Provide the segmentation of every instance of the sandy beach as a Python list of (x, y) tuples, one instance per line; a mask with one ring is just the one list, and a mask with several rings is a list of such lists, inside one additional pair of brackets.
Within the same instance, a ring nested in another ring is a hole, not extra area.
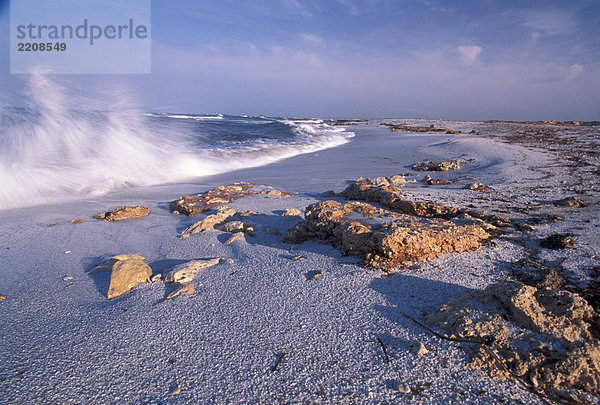
[[(600, 244), (597, 233), (599, 192), (597, 127), (578, 127), (565, 125), (407, 120), (373, 120), (350, 128), (356, 135), (348, 143), (258, 167), (209, 176), (193, 182), (126, 189), (98, 197), (72, 198), (52, 204), (0, 211), (0, 356), (0, 403), (93, 403), (97, 404), (172, 403), (520, 403), (569, 402), (598, 403), (597, 388), (562, 388), (563, 394), (538, 389), (526, 373), (521, 384), (512, 374), (498, 375), (470, 366), (478, 345), (439, 338), (419, 323), (447, 337), (453, 333), (425, 320), (443, 305), (466, 294), (483, 291), (487, 287), (544, 268), (555, 268), (578, 294), (597, 279)], [(306, 206), (328, 200), (347, 203), (339, 193), (358, 179), (404, 175), (401, 187), (405, 201), (425, 201), (480, 213), (489, 224), (495, 218), (498, 231), (476, 249), (442, 255), (427, 261), (404, 261), (388, 271), (365, 268), (363, 258), (316, 239), (293, 245), (282, 240), (288, 229), (304, 220)], [(232, 233), (213, 229), (181, 239), (183, 230), (216, 211), (216, 207), (196, 217), (172, 214), (169, 202), (243, 180), (267, 190), (226, 204), (237, 212), (254, 211), (247, 219), (253, 229), (231, 242)], [(92, 271), (106, 260), (121, 253), (142, 255), (154, 274), (164, 276), (176, 266), (197, 259), (220, 258), (219, 264), (199, 270), (191, 282), (195, 292), (166, 299), (176, 288), (172, 282), (145, 282), (115, 298), (107, 299), (111, 272)], [(148, 207), (148, 216), (111, 222), (93, 218), (95, 214), (126, 205)], [(448, 127), (462, 134), (394, 132), (382, 123)], [(425, 161), (461, 161), (461, 169), (445, 171), (415, 171), (412, 164)], [(570, 233), (576, 241), (570, 248), (548, 249), (539, 242), (550, 235)], [(586, 206), (560, 206), (551, 202), (575, 196)], [(487, 192), (465, 188), (474, 182), (491, 187)], [(426, 175), (449, 184), (428, 184), (421, 181)], [(537, 131), (549, 131), (553, 139), (532, 136)], [(281, 215), (290, 209), (301, 210), (300, 215)], [(293, 194), (289, 196), (268, 192), (272, 188)], [(589, 374), (598, 381), (598, 367)]]

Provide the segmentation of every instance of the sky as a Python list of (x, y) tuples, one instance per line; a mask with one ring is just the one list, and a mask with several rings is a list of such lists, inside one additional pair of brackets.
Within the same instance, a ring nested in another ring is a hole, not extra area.
[[(423, 0), (272, 0), (232, 1), (152, 0), (152, 46), (151, 75), (55, 75), (53, 79), (75, 93), (101, 97), (105, 88), (114, 88), (147, 111), (203, 113), (256, 114), (283, 116), (435, 118), (465, 120), (600, 120), (600, 0), (553, 1), (547, 0), (515, 1), (507, 0), (451, 1)], [(9, 75), (9, 8), (7, 0), (0, 0), (0, 102), (17, 104), (25, 99), (27, 75)]]

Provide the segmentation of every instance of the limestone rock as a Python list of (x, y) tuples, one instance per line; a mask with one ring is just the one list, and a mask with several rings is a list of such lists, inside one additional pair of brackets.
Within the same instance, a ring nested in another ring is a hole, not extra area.
[[(493, 341), (496, 352), (511, 371), (545, 390), (569, 388), (581, 389), (594, 394), (600, 393), (600, 343), (593, 336), (593, 324), (598, 315), (583, 297), (575, 293), (561, 289), (541, 288), (512, 281), (503, 281), (489, 286), (485, 290), (471, 292), (442, 306), (439, 310), (427, 317), (427, 322), (446, 330), (453, 337), (479, 338)], [(479, 349), (473, 354), (471, 364), (473, 368), (486, 370), (493, 375), (500, 375), (496, 360), (485, 350)]]
[(302, 211), (298, 209), (294, 208), (287, 208), (283, 214), (282, 212), (282, 216), (287, 217), (299, 217), (302, 215)]
[(95, 215), (95, 219), (102, 219), (108, 221), (118, 221), (130, 218), (136, 218), (145, 216), (149, 215), (150, 212), (148, 208), (143, 206), (121, 206), (109, 212), (101, 212)]
[(449, 207), (430, 202), (416, 202), (404, 200), (401, 188), (397, 186), (378, 186), (367, 183), (363, 179), (358, 179), (357, 181), (349, 185), (340, 195), (353, 200), (360, 200), (378, 203), (389, 209), (400, 213), (424, 217), (432, 217), (451, 218), (460, 214), (460, 210), (453, 207)]
[(430, 352), (429, 351), (422, 342), (417, 341), (413, 341), (409, 346), (410, 350), (416, 355), (417, 355), (421, 356), (426, 354)]
[(215, 229), (219, 226), (230, 220), (232, 216), (236, 213), (235, 210), (227, 206), (222, 206), (217, 209), (217, 213), (206, 216), (204, 219), (199, 221), (182, 231), (180, 238), (184, 239), (194, 234), (204, 232)]
[(186, 294), (191, 295), (195, 293), (195, 289), (194, 285), (190, 283), (191, 284), (185, 284), (175, 290), (168, 295), (165, 300), (170, 300), (180, 295), (182, 295)]
[(226, 245), (230, 245), (232, 243), (237, 240), (245, 240), (245, 238), (244, 233), (236, 233), (230, 237), (224, 244)]
[(585, 207), (586, 205), (584, 201), (574, 196), (570, 196), (562, 199), (556, 200), (555, 199), (552, 203), (556, 206), (569, 207)]
[(147, 282), (152, 275), (152, 269), (142, 260), (131, 258), (122, 260), (113, 258), (109, 260), (115, 260), (111, 267), (111, 272), (110, 281), (107, 298), (111, 299), (119, 296), (130, 290), (140, 283)]
[(465, 189), (482, 192), (488, 191), (493, 189), (490, 186), (475, 182), (476, 183), (471, 183), (465, 186)]
[(187, 283), (192, 281), (200, 270), (206, 268), (211, 267), (220, 263), (221, 258), (213, 258), (209, 259), (204, 259), (192, 260), (174, 267), (165, 277), (164, 281), (168, 283), (178, 282), (179, 283)]
[(451, 184), (452, 182), (448, 180), (437, 180), (428, 175), (426, 175), (421, 181), (427, 184), (428, 185), (444, 185)]
[(119, 261), (128, 260), (135, 260), (144, 261), (145, 257), (135, 254), (121, 254), (110, 258), (94, 268), (86, 274), (92, 274), (104, 271), (111, 271), (114, 264)]
[(350, 202), (343, 204), (336, 201), (330, 200), (309, 205), (305, 211), (306, 220), (287, 231), (283, 242), (292, 243), (300, 243), (309, 239), (320, 239), (336, 246), (347, 253), (364, 259), (368, 267), (390, 270), (396, 267), (400, 262), (430, 260), (444, 253), (469, 251), (479, 246), (491, 236), (480, 227), (475, 225), (457, 225), (453, 222), (437, 218), (420, 218), (408, 215), (391, 213), (363, 202)]
[(459, 170), (461, 167), (461, 163), (459, 160), (447, 161), (437, 161), (425, 160), (427, 161), (417, 163), (412, 166), (413, 170), (420, 171), (438, 171)]
[(272, 196), (277, 195), (288, 197), (293, 194), (278, 190), (266, 189), (260, 189), (249, 183), (241, 182), (227, 185), (223, 185), (203, 193), (192, 195), (184, 196), (170, 203), (169, 208), (173, 213), (194, 216), (217, 206), (229, 203), (237, 199), (254, 194), (267, 194)]
[(227, 222), (219, 226), (218, 229), (222, 231), (231, 233), (244, 232), (246, 228), (252, 227), (250, 225), (241, 221), (230, 221), (232, 222)]
[(0, 296), (0, 301), (3, 300), (7, 299), (6, 298), (5, 296), (1, 295)]

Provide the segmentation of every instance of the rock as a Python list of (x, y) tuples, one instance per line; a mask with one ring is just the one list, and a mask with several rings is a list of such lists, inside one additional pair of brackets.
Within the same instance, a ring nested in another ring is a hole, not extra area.
[(480, 183), (474, 182), (476, 183), (470, 183), (463, 188), (475, 191), (483, 192), (488, 191), (493, 189), (489, 186)]
[(222, 231), (231, 233), (244, 232), (246, 228), (250, 228), (250, 225), (245, 223), (241, 221), (230, 221), (232, 222), (227, 222), (219, 226), (218, 225), (218, 229)]
[(554, 234), (540, 240), (540, 246), (549, 249), (554, 249), (554, 250), (570, 248), (574, 247), (576, 242), (576, 238), (574, 238), (572, 234), (566, 233), (568, 234)]
[(322, 193), (321, 192), (321, 196), (326, 198), (335, 197), (336, 195), (335, 191), (331, 190), (329, 190)]
[(7, 299), (6, 298), (5, 296), (1, 295), (0, 296), (0, 301), (3, 300)]
[(452, 182), (448, 180), (437, 180), (430, 177), (432, 176), (426, 175), (421, 181), (427, 184), (428, 185), (444, 185), (451, 184)]
[(352, 200), (360, 200), (378, 203), (389, 209), (400, 213), (424, 217), (434, 217), (451, 218), (460, 214), (460, 210), (453, 208), (430, 202), (415, 202), (404, 200), (401, 187), (395, 186), (378, 186), (367, 183), (363, 180), (359, 179), (355, 182), (350, 184), (340, 195)]
[(230, 203), (235, 200), (253, 194), (266, 194), (272, 196), (277, 195), (285, 197), (291, 197), (291, 193), (270, 189), (260, 189), (249, 183), (240, 182), (227, 185), (223, 185), (216, 188), (200, 194), (184, 196), (170, 203), (169, 208), (173, 213), (194, 216), (214, 207), (225, 204)]
[(447, 161), (434, 161), (429, 160), (417, 163), (412, 166), (413, 170), (420, 171), (438, 171), (459, 170), (461, 167), (461, 163), (459, 160)]
[[(111, 299), (119, 296), (130, 290), (140, 283), (147, 282), (152, 275), (152, 270), (144, 261), (137, 259), (127, 259), (123, 260), (117, 260), (112, 264), (110, 281), (107, 298)], [(109, 260), (116, 260), (113, 258)]]
[(227, 206), (222, 206), (217, 209), (217, 213), (206, 216), (204, 219), (199, 221), (182, 231), (180, 238), (184, 239), (194, 234), (204, 232), (215, 229), (219, 226), (223, 224), (231, 218), (236, 212), (235, 210)]
[(244, 233), (236, 233), (230, 237), (224, 244), (226, 245), (230, 245), (232, 243), (237, 240), (245, 240), (245, 238)]
[(128, 260), (135, 260), (144, 261), (145, 257), (135, 254), (121, 254), (110, 258), (94, 268), (86, 274), (92, 274), (104, 271), (111, 271), (113, 266), (117, 261)]
[(195, 293), (195, 289), (192, 283), (188, 284), (184, 284), (180, 287), (172, 292), (167, 296), (165, 300), (170, 300), (180, 295), (188, 294), (191, 295)]
[(165, 277), (164, 281), (168, 283), (178, 282), (179, 283), (187, 283), (192, 281), (200, 270), (206, 268), (214, 266), (220, 263), (221, 259), (219, 258), (212, 258), (210, 259), (204, 259), (192, 260), (174, 267)]
[(283, 214), (282, 212), (282, 216), (295, 217), (299, 217), (302, 215), (302, 211), (298, 209), (294, 208), (287, 208)]
[(181, 388), (178, 386), (176, 387), (172, 390), (170, 394), (174, 396), (175, 395), (177, 395), (181, 393)]
[(300, 243), (309, 239), (319, 239), (332, 244), (349, 254), (364, 259), (367, 267), (391, 270), (401, 263), (409, 261), (421, 261), (433, 259), (443, 253), (470, 251), (479, 246), (492, 236), (477, 225), (458, 225), (450, 221), (437, 218), (423, 218), (402, 214), (394, 214), (363, 202), (349, 202), (345, 204), (335, 201), (329, 200), (309, 205), (305, 211), (305, 220), (289, 230), (284, 237), (284, 243)]
[(410, 351), (417, 355), (424, 355), (428, 353), (429, 353), (429, 351), (425, 346), (424, 344), (418, 341), (414, 341), (409, 345)]
[(574, 196), (570, 196), (562, 199), (552, 201), (552, 202), (555, 206), (570, 207), (585, 207), (586, 205), (584, 201)]
[(162, 274), (158, 273), (160, 274), (156, 274), (151, 277), (150, 280), (153, 283), (158, 282), (162, 280)]
[(481, 135), (481, 132), (478, 130), (472, 129), (474, 130), (472, 130), (469, 132), (470, 134)]
[(147, 216), (150, 212), (148, 208), (143, 206), (121, 206), (109, 212), (101, 212), (95, 215), (95, 219), (102, 219), (108, 221), (118, 221), (130, 218), (135, 218)]
[(307, 273), (306, 272), (306, 276), (307, 280), (319, 280), (322, 276), (323, 275), (322, 271), (316, 270), (315, 271), (311, 271)]
[(411, 393), (411, 389), (409, 385), (404, 383), (399, 383), (398, 388), (398, 392), (403, 394), (407, 394)]
[[(600, 342), (593, 338), (594, 320), (598, 315), (585, 299), (576, 293), (560, 289), (539, 288), (514, 281), (503, 281), (489, 286), (485, 290), (471, 292), (442, 306), (439, 310), (427, 317), (426, 321), (447, 331), (452, 337), (481, 339), (494, 342), (494, 349), (512, 373), (537, 383), (542, 389), (571, 388), (582, 389), (594, 394), (600, 393), (600, 374), (598, 368), (600, 361)], [(499, 369), (494, 358), (485, 350), (479, 348), (472, 356), (471, 367), (488, 371), (493, 375), (498, 375)]]
[(427, 126), (409, 126), (405, 124), (389, 124), (392, 132), (415, 132), (419, 133), (426, 132), (444, 132), (448, 134), (458, 134), (463, 133), (459, 130), (455, 130), (448, 128), (439, 128), (434, 124)]
[(406, 180), (404, 176), (400, 175), (394, 175), (386, 178), (391, 185), (398, 185), (406, 183)]

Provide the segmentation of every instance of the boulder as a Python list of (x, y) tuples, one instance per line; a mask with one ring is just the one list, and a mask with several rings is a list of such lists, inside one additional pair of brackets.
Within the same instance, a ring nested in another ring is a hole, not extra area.
[(235, 210), (227, 206), (222, 206), (218, 208), (216, 213), (207, 216), (203, 219), (199, 221), (182, 231), (180, 238), (184, 239), (194, 234), (207, 231), (212, 230), (228, 221), (236, 212)]
[(577, 197), (573, 196), (572, 196), (561, 199), (552, 201), (552, 202), (555, 206), (568, 207), (584, 207), (586, 206), (585, 202)]
[(219, 264), (221, 260), (220, 258), (213, 258), (209, 259), (201, 259), (189, 261), (176, 266), (165, 276), (164, 281), (168, 283), (178, 282), (179, 283), (187, 283), (192, 281), (196, 276), (200, 270)]
[(149, 280), (152, 275), (152, 270), (144, 261), (136, 258), (125, 258), (121, 259), (116, 256), (109, 260), (112, 261), (110, 281), (107, 296), (108, 300), (119, 296), (132, 289), (138, 284), (149, 281)]
[(147, 216), (150, 212), (148, 208), (143, 206), (121, 206), (109, 212), (101, 212), (95, 215), (95, 219), (100, 219), (108, 221), (118, 221), (130, 218), (135, 218)]

